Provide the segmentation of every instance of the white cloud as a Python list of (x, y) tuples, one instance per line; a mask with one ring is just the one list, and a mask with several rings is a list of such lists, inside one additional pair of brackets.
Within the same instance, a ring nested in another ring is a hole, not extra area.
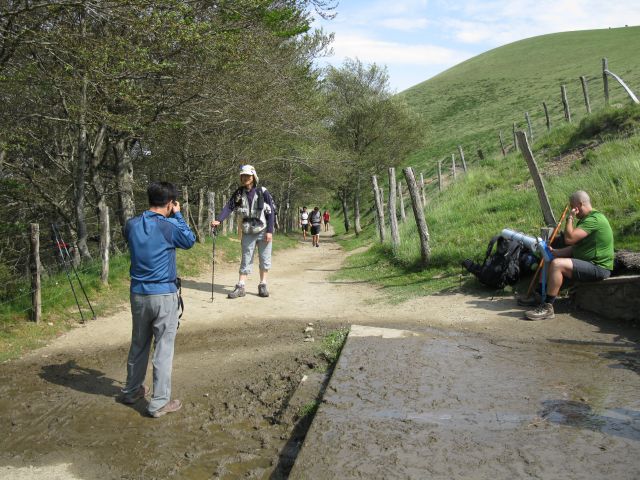
[(391, 29), (405, 31), (410, 31), (425, 28), (429, 23), (426, 18), (391, 18), (385, 19), (378, 23), (382, 26)]
[(468, 58), (473, 55), (466, 52), (428, 44), (405, 44), (380, 40), (357, 33), (336, 33), (335, 40), (333, 47), (336, 57), (341, 59), (345, 57), (358, 58), (366, 63), (389, 64), (406, 64), (426, 66), (437, 65), (452, 65)]

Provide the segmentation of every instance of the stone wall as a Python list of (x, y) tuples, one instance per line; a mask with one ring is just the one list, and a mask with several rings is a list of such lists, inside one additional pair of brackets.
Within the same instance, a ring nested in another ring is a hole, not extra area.
[(636, 321), (640, 320), (640, 275), (611, 277), (601, 282), (577, 283), (571, 289), (571, 301), (577, 308), (595, 313), (607, 318), (617, 320), (631, 320)]

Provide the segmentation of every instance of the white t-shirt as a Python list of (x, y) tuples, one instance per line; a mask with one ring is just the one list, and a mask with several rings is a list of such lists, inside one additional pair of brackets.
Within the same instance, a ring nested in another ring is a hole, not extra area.
[(304, 225), (308, 224), (308, 220), (309, 214), (308, 212), (302, 212), (300, 215), (301, 220), (301, 224)]

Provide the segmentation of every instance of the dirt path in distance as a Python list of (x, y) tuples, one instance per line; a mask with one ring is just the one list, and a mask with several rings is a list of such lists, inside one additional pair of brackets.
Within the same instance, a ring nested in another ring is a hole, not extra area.
[[(617, 325), (561, 313), (551, 322), (520, 322), (521, 311), (510, 298), (480, 298), (457, 294), (426, 297), (392, 306), (381, 301), (385, 292), (365, 283), (331, 282), (328, 277), (340, 267), (347, 254), (329, 238), (322, 236), (320, 248), (313, 248), (309, 242), (275, 255), (269, 283), (271, 295), (267, 300), (257, 296), (257, 274), (250, 277), (246, 297), (234, 300), (225, 299), (237, 279), (237, 264), (217, 265), (215, 297), (211, 302), (210, 272), (183, 282), (186, 310), (176, 343), (173, 376), (173, 397), (183, 399), (183, 410), (159, 419), (147, 418), (142, 400), (131, 408), (114, 402), (125, 378), (126, 359), (130, 337), (130, 314), (128, 306), (110, 317), (89, 322), (19, 360), (0, 365), (0, 479), (44, 479), (167, 478), (173, 475), (180, 479), (237, 478), (283, 478), (290, 467), (302, 433), (296, 427), (297, 411), (292, 411), (288, 401), (303, 378), (324, 364), (319, 349), (320, 339), (330, 331), (353, 323), (412, 329), (430, 328), (517, 346), (520, 352), (535, 344), (537, 353), (550, 338), (579, 342), (597, 342), (623, 354), (637, 352), (632, 333)], [(313, 322), (315, 342), (305, 341), (304, 328)], [(581, 351), (571, 348), (566, 355), (582, 355)]]

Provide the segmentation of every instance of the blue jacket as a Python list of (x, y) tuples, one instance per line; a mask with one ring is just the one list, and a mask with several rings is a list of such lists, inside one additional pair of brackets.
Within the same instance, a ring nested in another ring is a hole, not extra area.
[(125, 236), (128, 242), (131, 259), (130, 275), (131, 279), (130, 293), (152, 295), (175, 293), (177, 289), (175, 282), (177, 277), (176, 258), (176, 248), (187, 249), (191, 248), (195, 242), (195, 236), (178, 211), (173, 217), (167, 218), (160, 214), (147, 210), (140, 215), (130, 219), (125, 226)]

